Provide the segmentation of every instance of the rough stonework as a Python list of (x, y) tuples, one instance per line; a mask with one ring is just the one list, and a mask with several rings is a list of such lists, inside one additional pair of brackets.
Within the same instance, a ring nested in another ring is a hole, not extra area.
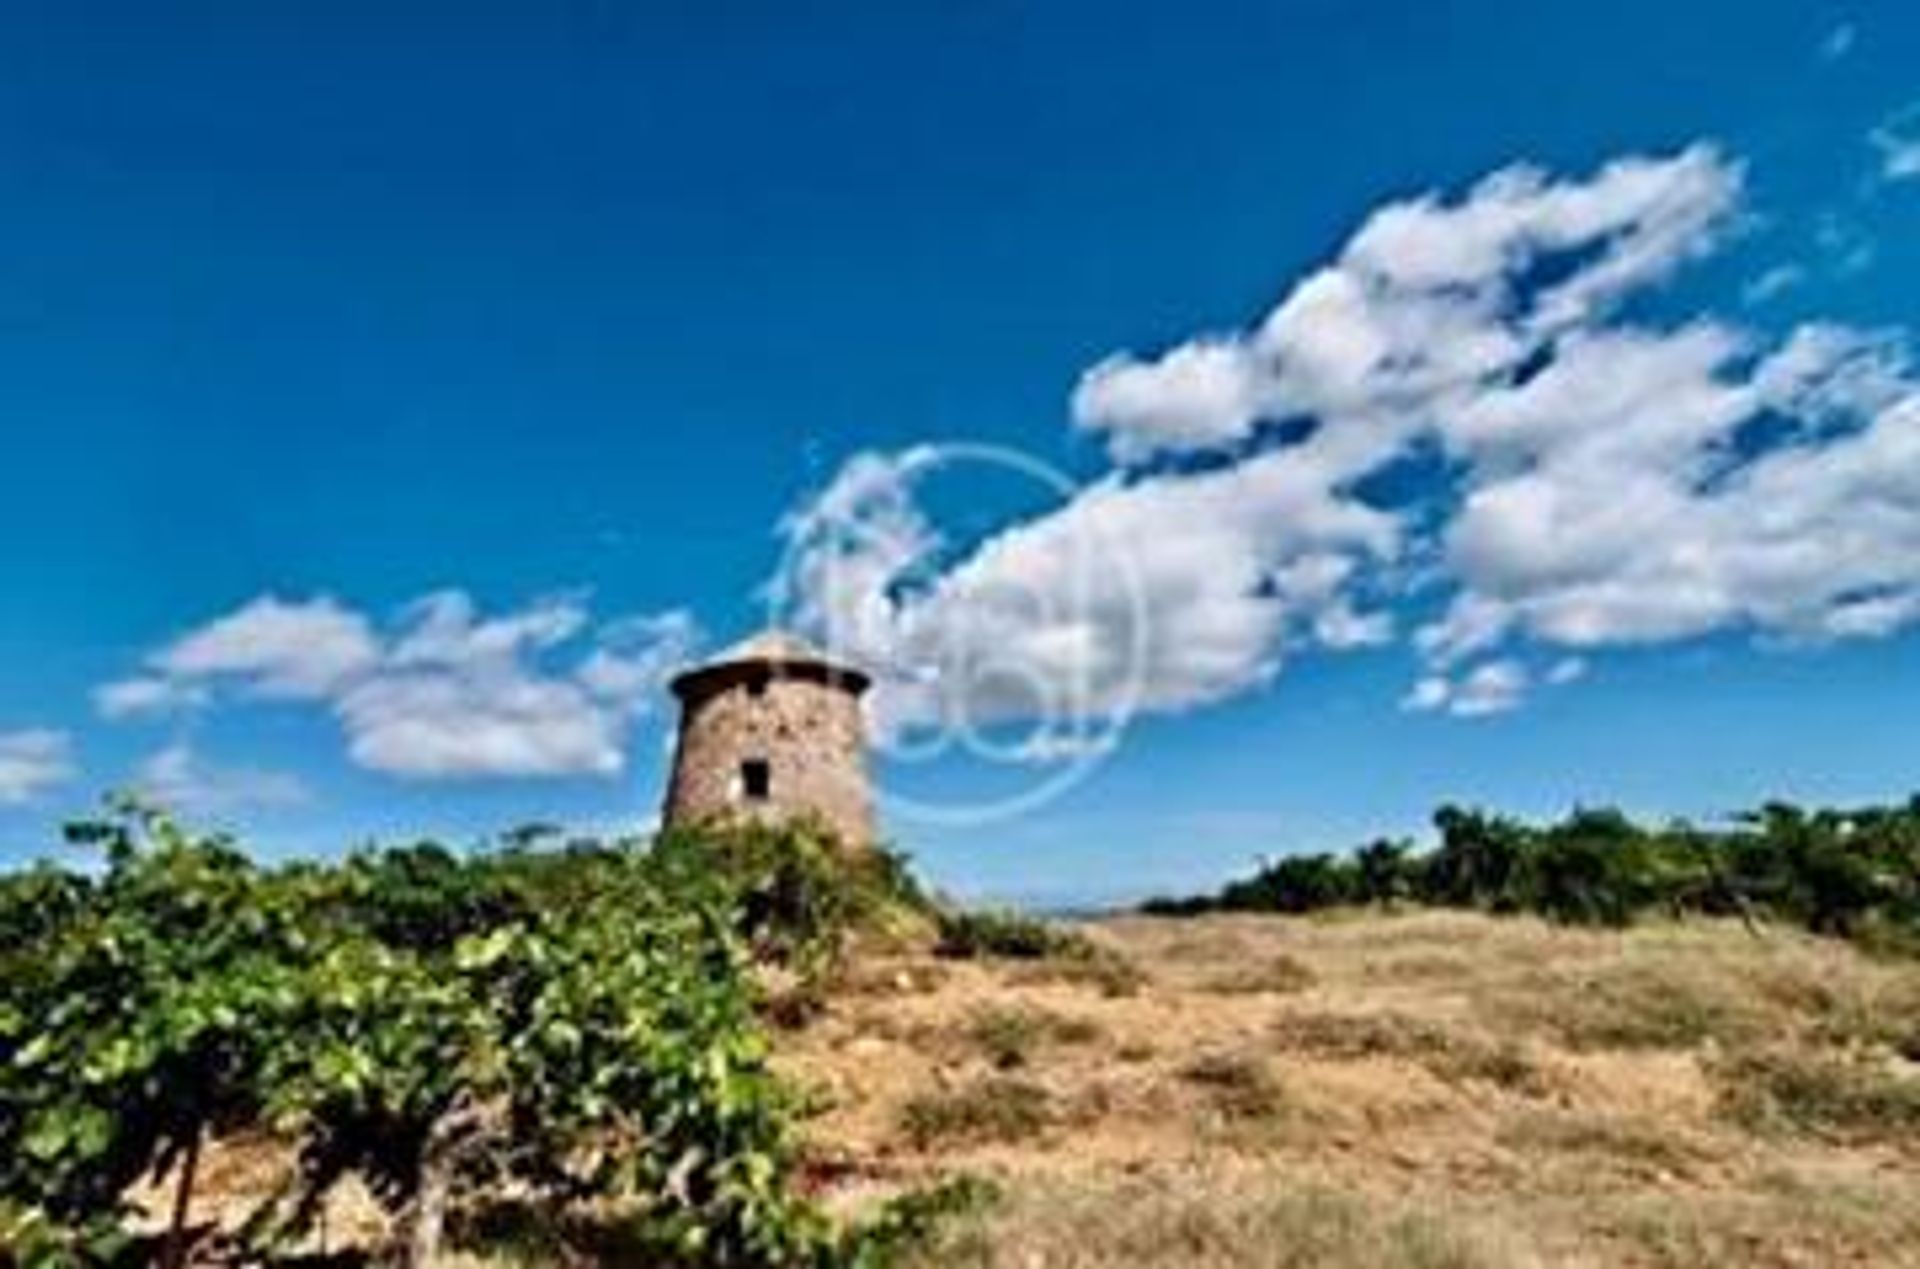
[(874, 841), (872, 808), (865, 767), (865, 735), (859, 699), (870, 681), (861, 671), (833, 663), (805, 643), (781, 632), (766, 632), (677, 677), (672, 686), (683, 707), (679, 735), (663, 818), (668, 827), (725, 821), (788, 822), (811, 818), (827, 826), (850, 849), (866, 848)]

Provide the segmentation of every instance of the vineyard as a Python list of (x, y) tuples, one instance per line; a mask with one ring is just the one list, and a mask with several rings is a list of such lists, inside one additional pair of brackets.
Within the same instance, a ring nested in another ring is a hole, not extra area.
[[(803, 985), (823, 972), (851, 924), (906, 895), (885, 857), (851, 875), (824, 840), (804, 832), (665, 837), (652, 845), (550, 842), (533, 831), (493, 852), (463, 857), (433, 845), (357, 854), (340, 863), (260, 868), (229, 839), (199, 836), (134, 807), (70, 833), (100, 864), (87, 873), (38, 866), (0, 884), (0, 1244), (22, 1265), (297, 1260), (330, 1193), (351, 1178), (392, 1218), (387, 1258), (433, 1264), (454, 1221), (465, 1238), (489, 1227), (546, 1229), (605, 1255), (654, 1263), (843, 1265), (884, 1263), (941, 1195), (906, 1196), (860, 1224), (835, 1222), (795, 1189), (795, 1095), (769, 1071), (760, 982), (770, 966)], [(208, 1230), (195, 1222), (196, 1172), (210, 1142), (246, 1133), (270, 1133), (297, 1161), (282, 1185), (235, 1229)], [(162, 1229), (142, 1228), (127, 1195), (140, 1182), (161, 1182), (172, 1194)]]

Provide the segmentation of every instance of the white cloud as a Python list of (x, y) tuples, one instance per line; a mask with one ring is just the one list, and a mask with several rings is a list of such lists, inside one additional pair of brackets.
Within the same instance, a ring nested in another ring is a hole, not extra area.
[[(628, 726), (657, 693), (666, 675), (689, 652), (696, 633), (684, 613), (595, 624), (581, 599), (547, 598), (516, 611), (487, 617), (463, 591), (441, 591), (409, 604), (383, 630), (374, 620), (327, 597), (291, 602), (264, 596), (191, 632), (149, 657), (143, 675), (98, 689), (95, 702), (109, 717), (126, 717), (182, 705), (201, 707), (225, 698), (309, 701), (326, 707), (344, 731), (349, 758), (368, 769), (408, 778), (611, 775), (624, 770)], [(169, 750), (155, 774), (188, 788), (198, 771), (189, 752)]]
[(1469, 718), (1487, 717), (1513, 710), (1521, 704), (1532, 684), (1531, 674), (1522, 663), (1513, 659), (1500, 659), (1483, 663), (1456, 678), (1441, 674), (1431, 674), (1419, 679), (1402, 702), (1403, 708), (1418, 712), (1444, 711), (1456, 717)]
[[(1571, 682), (1591, 650), (1737, 631), (1798, 639), (1873, 638), (1920, 620), (1920, 394), (1897, 336), (1811, 323), (1773, 340), (1708, 314), (1656, 325), (1637, 302), (1685, 263), (1714, 249), (1741, 217), (1742, 166), (1708, 146), (1666, 157), (1620, 158), (1586, 179), (1556, 179), (1529, 167), (1498, 172), (1456, 199), (1430, 194), (1389, 204), (1368, 217), (1331, 264), (1309, 274), (1248, 330), (1211, 333), (1155, 356), (1117, 354), (1083, 375), (1073, 397), (1074, 424), (1105, 435), (1115, 467), (1052, 511), (1010, 525), (968, 550), (948, 542), (916, 504), (915, 487), (937, 466), (926, 454), (861, 456), (785, 526), (793, 548), (782, 582), (805, 626), (882, 670), (883, 714), (902, 721), (1071, 717), (1119, 707), (1177, 712), (1265, 684), (1301, 650), (1372, 644), (1395, 637), (1395, 610), (1415, 596), (1440, 600), (1441, 614), (1410, 631), (1428, 672), (1406, 704), (1475, 716), (1513, 708), (1535, 678), (1517, 654), (1533, 647), (1558, 655), (1544, 681)], [(1394, 500), (1369, 489), (1369, 479), (1409, 466), (1422, 472)], [(1146, 460), (1206, 452), (1201, 469)], [(1305, 427), (1264, 433), (1259, 424), (1291, 420)]]
[(1820, 55), (1822, 60), (1828, 62), (1836, 62), (1846, 57), (1856, 47), (1858, 40), (1858, 30), (1854, 23), (1846, 20), (1837, 24), (1827, 33), (1820, 46)]
[(70, 737), (61, 732), (43, 729), (32, 729), (0, 734), (0, 806), (16, 806), (30, 802), (42, 794), (72, 779), (76, 773)]
[(596, 645), (579, 666), (576, 677), (583, 687), (604, 703), (636, 712), (644, 710), (674, 672), (683, 665), (699, 638), (699, 631), (690, 614), (681, 610), (662, 614), (621, 619), (604, 626), (597, 636)]
[(190, 682), (220, 676), (243, 681), (260, 696), (294, 699), (323, 699), (345, 681), (368, 669), (378, 659), (379, 649), (368, 620), (325, 596), (291, 604), (268, 594), (176, 641), (150, 661), (153, 672), (170, 680)]
[[(1441, 651), (1476, 650), (1513, 631), (1567, 648), (1656, 643), (1742, 628), (1810, 638), (1856, 637), (1894, 630), (1920, 595), (1920, 392), (1894, 379), (1878, 344), (1809, 327), (1769, 357), (1741, 364), (1730, 350), (1688, 357), (1685, 331), (1669, 335), (1658, 363), (1616, 367), (1621, 390), (1582, 398), (1594, 408), (1584, 414), (1568, 401), (1560, 418), (1577, 417), (1581, 430), (1566, 445), (1534, 444), (1510, 471), (1476, 466), (1462, 509), (1446, 531), (1449, 564), (1460, 586), (1448, 630), (1464, 615), (1473, 629), (1498, 635), (1437, 642)], [(1769, 423), (1785, 431), (1769, 444), (1741, 437), (1743, 426)]]
[(1900, 182), (1920, 178), (1920, 101), (1908, 105), (1890, 115), (1869, 133), (1869, 141), (1880, 157), (1882, 179), (1889, 182)]
[(1262, 375), (1236, 343), (1199, 341), (1177, 348), (1155, 363), (1145, 365), (1125, 355), (1109, 358), (1084, 373), (1073, 394), (1072, 413), (1081, 427), (1112, 433), (1116, 457), (1124, 461), (1146, 457), (1158, 447), (1197, 449), (1236, 439), (1261, 416), (1267, 405)]
[(450, 668), (428, 673), (399, 672), (376, 675), (348, 690), (335, 705), (347, 735), (349, 756), (362, 767), (405, 777), (613, 775), (624, 769), (624, 717), (600, 707), (588, 691), (571, 681), (538, 676), (513, 665)]
[(1386, 557), (1395, 549), (1390, 522), (1372, 510), (1330, 498), (1312, 470), (1282, 452), (1202, 475), (1098, 480), (1052, 513), (998, 532), (950, 567), (935, 567), (937, 536), (913, 506), (913, 488), (930, 470), (918, 457), (899, 466), (889, 486), (874, 481), (882, 459), (866, 455), (848, 468), (871, 500), (849, 499), (837, 482), (788, 527), (794, 543), (781, 589), (795, 598), (794, 622), (879, 674), (874, 710), (883, 735), (920, 724), (1099, 718), (1141, 709), (1172, 712), (1233, 695), (1274, 675), (1291, 637), (1310, 638), (1315, 628), (1344, 646), (1381, 637), (1383, 619), (1356, 609), (1344, 589), (1357, 557)]
[(207, 692), (198, 684), (160, 675), (151, 675), (110, 682), (94, 689), (92, 696), (96, 708), (102, 716), (111, 720), (158, 716), (197, 709), (207, 703)]
[(309, 800), (308, 788), (293, 774), (248, 767), (224, 766), (207, 761), (186, 741), (176, 741), (152, 755), (142, 764), (134, 783), (142, 795), (175, 811), (199, 814), (214, 814), (250, 808), (295, 805)]
[(1508, 373), (1562, 332), (1599, 318), (1623, 298), (1667, 277), (1677, 266), (1711, 249), (1739, 196), (1743, 171), (1709, 146), (1697, 146), (1667, 159), (1619, 159), (1586, 181), (1554, 181), (1537, 169), (1517, 166), (1489, 176), (1459, 201), (1428, 195), (1387, 205), (1363, 223), (1335, 263), (1307, 277), (1252, 332), (1211, 335), (1147, 360), (1123, 353), (1090, 370), (1075, 393), (1075, 419), (1082, 428), (1107, 433), (1116, 460), (1242, 439), (1263, 419), (1313, 416), (1342, 423), (1328, 458), (1363, 464), (1403, 439), (1395, 416)]

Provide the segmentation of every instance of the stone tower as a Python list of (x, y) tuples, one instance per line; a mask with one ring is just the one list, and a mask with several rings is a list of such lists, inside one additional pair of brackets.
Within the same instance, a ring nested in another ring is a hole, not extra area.
[(720, 821), (782, 822), (813, 818), (835, 832), (848, 849), (861, 849), (873, 843), (874, 827), (865, 763), (865, 735), (859, 699), (871, 680), (859, 670), (835, 663), (803, 641), (784, 632), (768, 630), (677, 676), (671, 685), (682, 706), (677, 747), (663, 814), (668, 827)]

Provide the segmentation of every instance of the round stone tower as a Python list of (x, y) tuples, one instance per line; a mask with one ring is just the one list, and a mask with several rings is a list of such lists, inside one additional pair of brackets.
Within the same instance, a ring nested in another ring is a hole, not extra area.
[(812, 818), (832, 830), (849, 850), (871, 846), (875, 832), (865, 765), (865, 735), (859, 699), (871, 681), (862, 671), (838, 664), (790, 633), (768, 630), (675, 677), (671, 685), (682, 706), (677, 747), (664, 810), (666, 827), (732, 821), (779, 823)]

